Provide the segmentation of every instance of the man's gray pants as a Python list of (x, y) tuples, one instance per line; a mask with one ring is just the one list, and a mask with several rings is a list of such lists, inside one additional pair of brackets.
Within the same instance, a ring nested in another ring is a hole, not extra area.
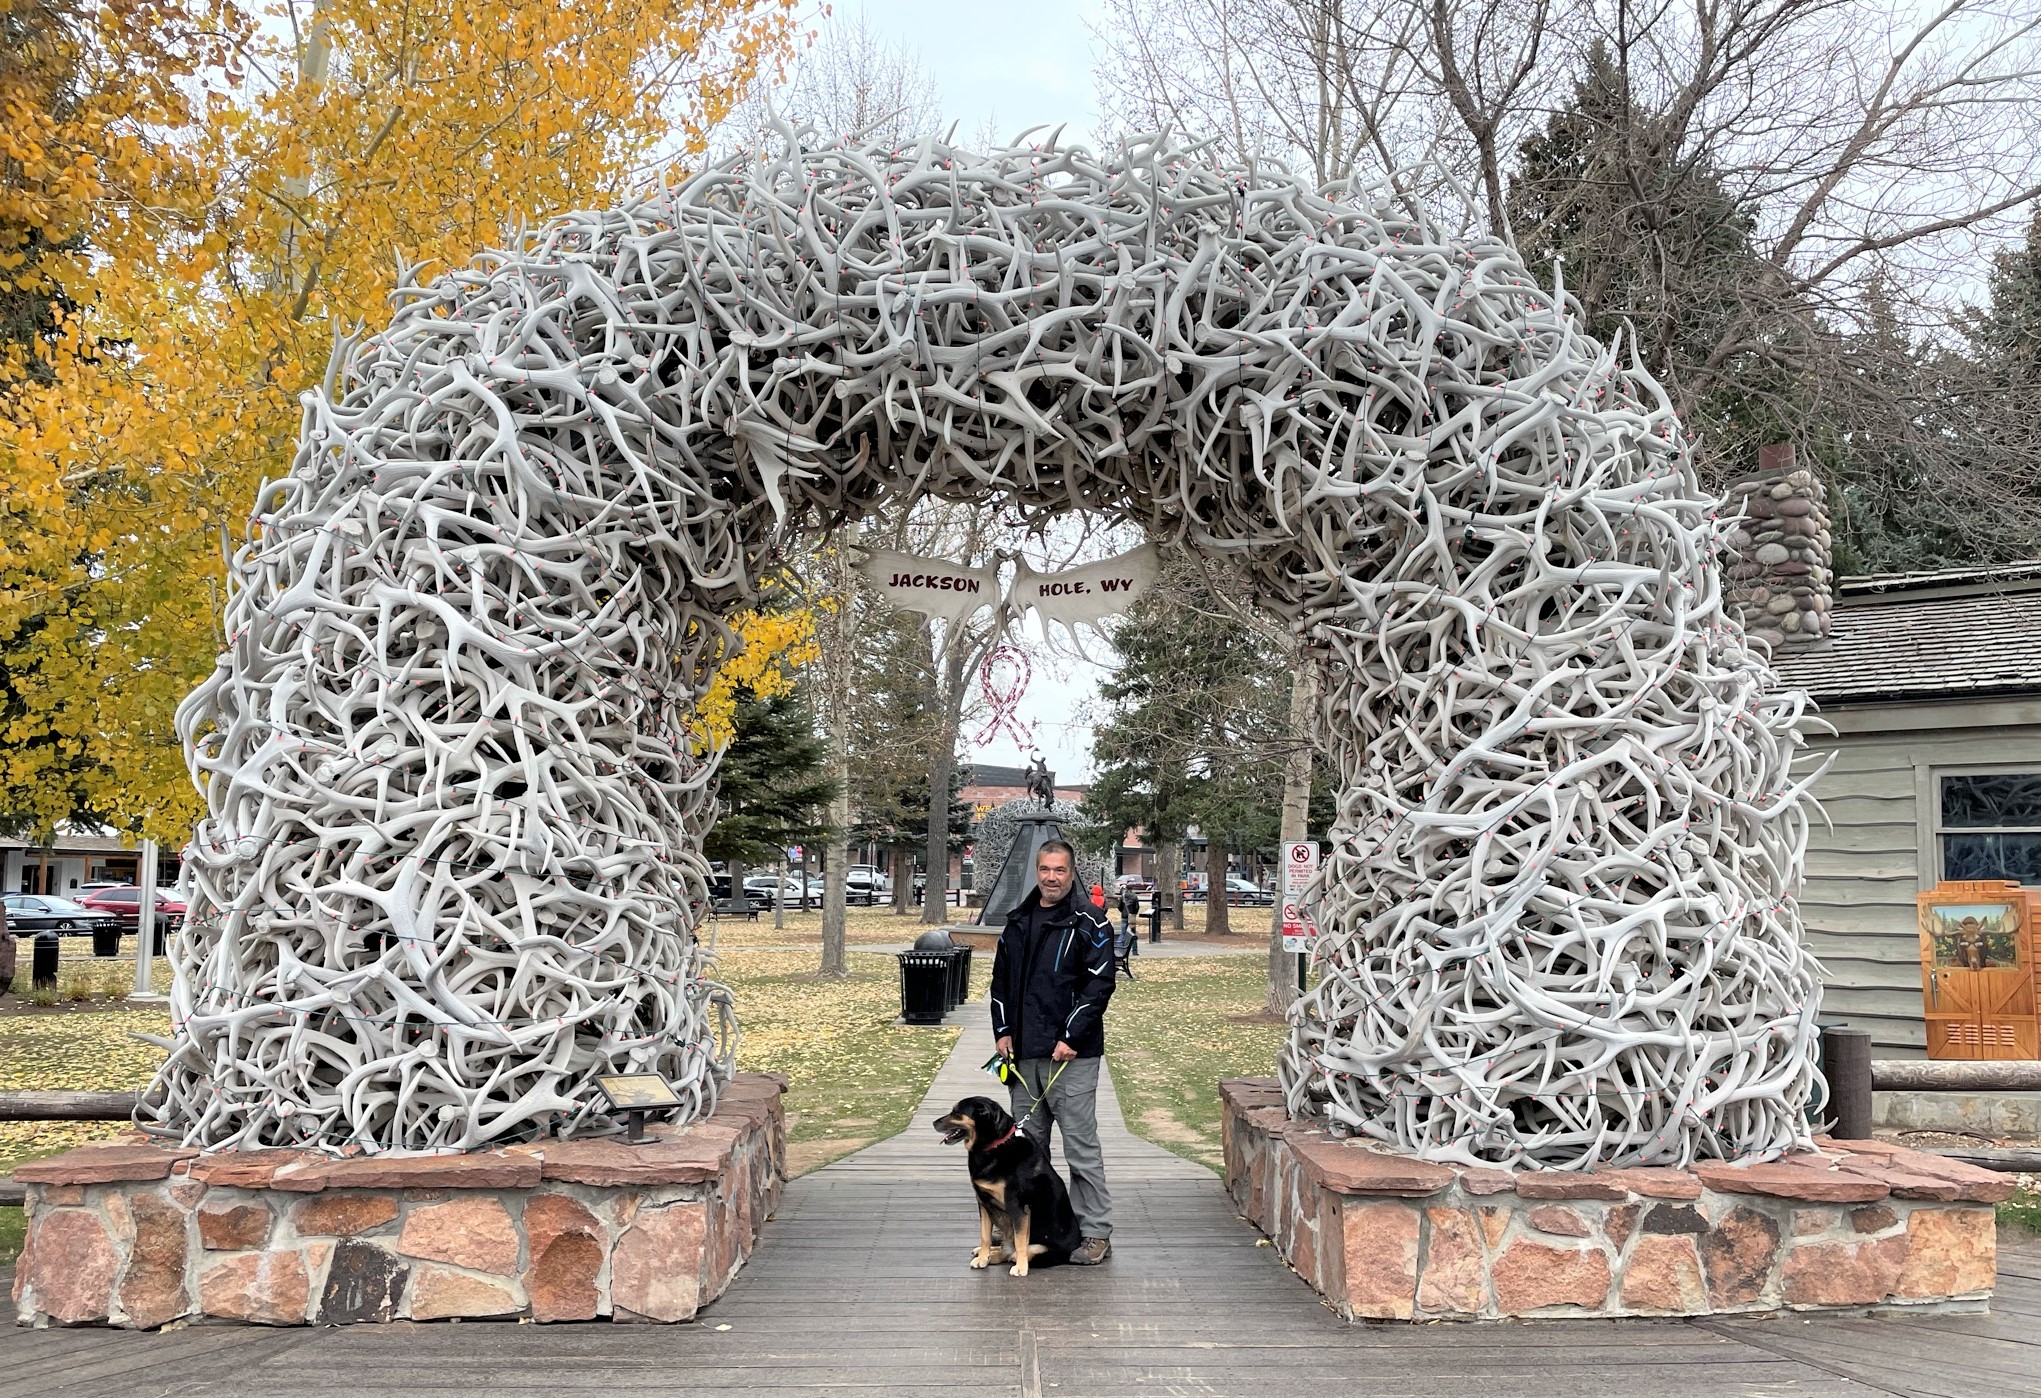
[(1053, 1076), (1046, 1099), (1027, 1121), (1024, 1131), (1049, 1154), (1051, 1123), (1060, 1129), (1065, 1159), (1070, 1171), (1069, 1192), (1081, 1235), (1088, 1238), (1109, 1238), (1112, 1232), (1110, 1195), (1106, 1183), (1096, 1115), (1096, 1103), (1101, 1057), (1085, 1057), (1061, 1066), (1046, 1058), (1020, 1059), (1016, 1065), (1025, 1085), (1009, 1084), (1012, 1114), (1018, 1119), (1026, 1115)]

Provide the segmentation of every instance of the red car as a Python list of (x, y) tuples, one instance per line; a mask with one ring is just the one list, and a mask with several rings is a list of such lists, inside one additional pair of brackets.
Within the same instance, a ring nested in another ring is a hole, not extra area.
[[(133, 930), (138, 921), (141, 892), (138, 886), (129, 885), (97, 889), (80, 895), (77, 900), (81, 905), (99, 912), (113, 914), (121, 919), (125, 930)], [(156, 893), (156, 908), (159, 919), (171, 929), (182, 924), (188, 905), (168, 888), (157, 888)]]

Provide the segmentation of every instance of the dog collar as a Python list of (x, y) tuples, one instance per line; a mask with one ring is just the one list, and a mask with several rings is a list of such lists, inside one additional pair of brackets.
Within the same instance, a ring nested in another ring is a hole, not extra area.
[(989, 1151), (997, 1149), (1010, 1141), (1019, 1129), (1017, 1125), (1009, 1128), (1008, 1132), (985, 1149)]

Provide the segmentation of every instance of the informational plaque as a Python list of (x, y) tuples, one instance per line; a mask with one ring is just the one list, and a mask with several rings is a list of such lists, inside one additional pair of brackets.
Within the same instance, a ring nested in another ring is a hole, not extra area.
[(681, 1099), (669, 1082), (655, 1074), (600, 1076), (595, 1080), (616, 1111), (646, 1111), (673, 1108), (681, 1105)]

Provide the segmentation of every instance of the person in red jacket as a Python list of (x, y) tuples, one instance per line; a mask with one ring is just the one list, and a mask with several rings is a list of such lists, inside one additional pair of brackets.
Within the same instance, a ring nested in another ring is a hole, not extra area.
[(1092, 902), (1101, 909), (1105, 908), (1105, 899), (1103, 886), (1095, 883), (1090, 889), (1090, 897)]

